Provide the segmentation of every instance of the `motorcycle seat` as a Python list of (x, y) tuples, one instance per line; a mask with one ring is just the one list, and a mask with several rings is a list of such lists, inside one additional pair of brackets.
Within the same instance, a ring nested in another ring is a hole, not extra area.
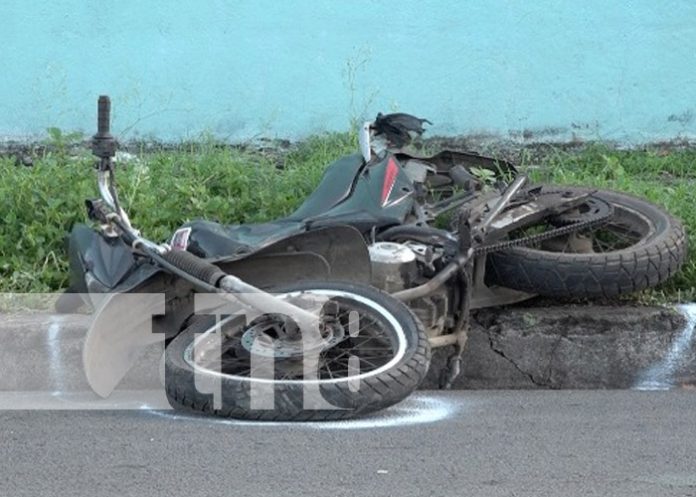
[[(228, 225), (202, 220), (193, 221), (181, 227), (191, 229), (188, 239), (187, 250), (206, 259), (239, 258), (284, 238), (307, 230), (312, 219), (321, 218), (350, 195), (355, 176), (364, 163), (361, 154), (354, 154), (339, 159), (328, 168), (319, 186), (302, 204), (296, 211), (286, 218), (258, 224)], [(353, 213), (351, 220), (357, 216)]]

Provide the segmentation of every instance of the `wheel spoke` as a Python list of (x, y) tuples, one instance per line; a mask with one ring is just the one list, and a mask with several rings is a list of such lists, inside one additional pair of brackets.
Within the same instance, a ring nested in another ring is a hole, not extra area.
[[(319, 379), (334, 380), (368, 372), (381, 367), (391, 360), (396, 350), (394, 339), (385, 328), (386, 324), (379, 315), (359, 304), (354, 304), (350, 299), (336, 298), (332, 300), (336, 308), (330, 316), (337, 330), (327, 327), (324, 339), (334, 341), (334, 345), (320, 353), (317, 375)], [(249, 343), (256, 343), (253, 335), (247, 337), (244, 333), (252, 333), (258, 336), (266, 333), (279, 343), (286, 339), (283, 333), (278, 333), (276, 320), (271, 316), (264, 316), (248, 324), (244, 322), (225, 323), (222, 330), (222, 344), (213, 340), (204, 351), (208, 356), (201, 358), (196, 355), (200, 366), (209, 368), (217, 367), (217, 360), (222, 374), (248, 377), (252, 375), (262, 375), (266, 370), (271, 375), (270, 364), (266, 365), (263, 371), (253, 368), (253, 356)], [(273, 377), (277, 380), (300, 380), (304, 378), (304, 372), (298, 361), (303, 359), (301, 349), (294, 353), (291, 345), (289, 357), (272, 357), (272, 354), (256, 352), (263, 355), (263, 359), (273, 361)], [(354, 356), (359, 362), (358, 372), (352, 370), (352, 363)], [(336, 336), (335, 332), (345, 334)], [(351, 326), (358, 329), (349, 330)], [(357, 317), (351, 313), (357, 313)]]

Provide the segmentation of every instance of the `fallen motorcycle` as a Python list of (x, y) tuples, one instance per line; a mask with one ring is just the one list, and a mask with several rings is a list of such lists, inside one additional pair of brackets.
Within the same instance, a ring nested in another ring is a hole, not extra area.
[[(153, 320), (153, 330), (166, 339), (165, 378), (167, 395), (171, 405), (220, 415), (253, 419), (293, 420), (345, 418), (372, 412), (402, 400), (418, 386), (428, 370), (431, 347), (454, 346), (440, 383), (447, 388), (460, 372), (471, 309), (513, 303), (538, 295), (558, 297), (609, 297), (657, 285), (678, 271), (686, 256), (686, 237), (681, 223), (657, 207), (641, 199), (615, 192), (565, 186), (533, 185), (509, 163), (474, 154), (445, 150), (431, 156), (413, 155), (405, 149), (427, 121), (404, 114), (379, 115), (360, 129), (360, 152), (331, 163), (317, 188), (291, 216), (265, 224), (232, 226), (200, 220), (187, 223), (174, 233), (169, 244), (157, 244), (142, 237), (119, 204), (114, 182), (115, 143), (109, 132), (109, 98), (99, 97), (99, 131), (93, 139), (93, 151), (98, 157), (100, 200), (88, 201), (88, 213), (100, 226), (75, 225), (70, 237), (71, 292), (83, 294), (164, 293), (165, 313)], [(95, 392), (107, 396), (120, 376), (103, 377), (99, 370), (103, 363), (120, 363), (119, 371), (127, 368), (133, 349), (108, 347), (104, 323), (115, 318), (105, 310), (88, 332), (85, 360), (86, 375)], [(195, 294), (213, 293), (257, 311), (252, 319), (216, 318), (194, 312)], [(216, 404), (196, 380), (207, 376), (219, 382), (221, 398)], [(251, 399), (255, 387), (271, 387), (273, 402), (260, 408)], [(308, 385), (326, 402), (307, 403)], [(310, 338), (302, 331), (305, 324), (317, 331)], [(264, 359), (265, 368), (254, 367), (255, 359)], [(218, 340), (208, 340), (216, 329)]]

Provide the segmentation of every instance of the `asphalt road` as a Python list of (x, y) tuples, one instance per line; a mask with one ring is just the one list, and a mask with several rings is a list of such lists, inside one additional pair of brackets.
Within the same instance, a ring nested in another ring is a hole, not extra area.
[(245, 424), (160, 411), (0, 411), (0, 496), (229, 496), (236, 495), (357, 496), (462, 495), (473, 496), (696, 496), (696, 393), (683, 390), (664, 392), (610, 391), (426, 392), (380, 416), (355, 422), (296, 425)]

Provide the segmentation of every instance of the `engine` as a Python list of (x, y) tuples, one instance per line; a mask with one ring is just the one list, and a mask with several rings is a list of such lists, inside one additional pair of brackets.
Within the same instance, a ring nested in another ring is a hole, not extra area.
[(418, 277), (418, 266), (415, 252), (406, 245), (392, 242), (377, 242), (368, 247), (372, 270), (372, 284), (388, 293), (393, 293), (413, 286)]
[[(443, 250), (437, 247), (416, 242), (408, 241), (402, 243), (388, 242), (376, 242), (368, 246), (372, 269), (372, 285), (389, 293), (393, 293), (425, 283), (438, 271), (443, 254)], [(446, 326), (451, 325), (447, 321), (449, 301), (448, 289), (444, 287), (431, 295), (409, 302), (409, 306), (421, 321), (431, 336), (440, 334)]]

